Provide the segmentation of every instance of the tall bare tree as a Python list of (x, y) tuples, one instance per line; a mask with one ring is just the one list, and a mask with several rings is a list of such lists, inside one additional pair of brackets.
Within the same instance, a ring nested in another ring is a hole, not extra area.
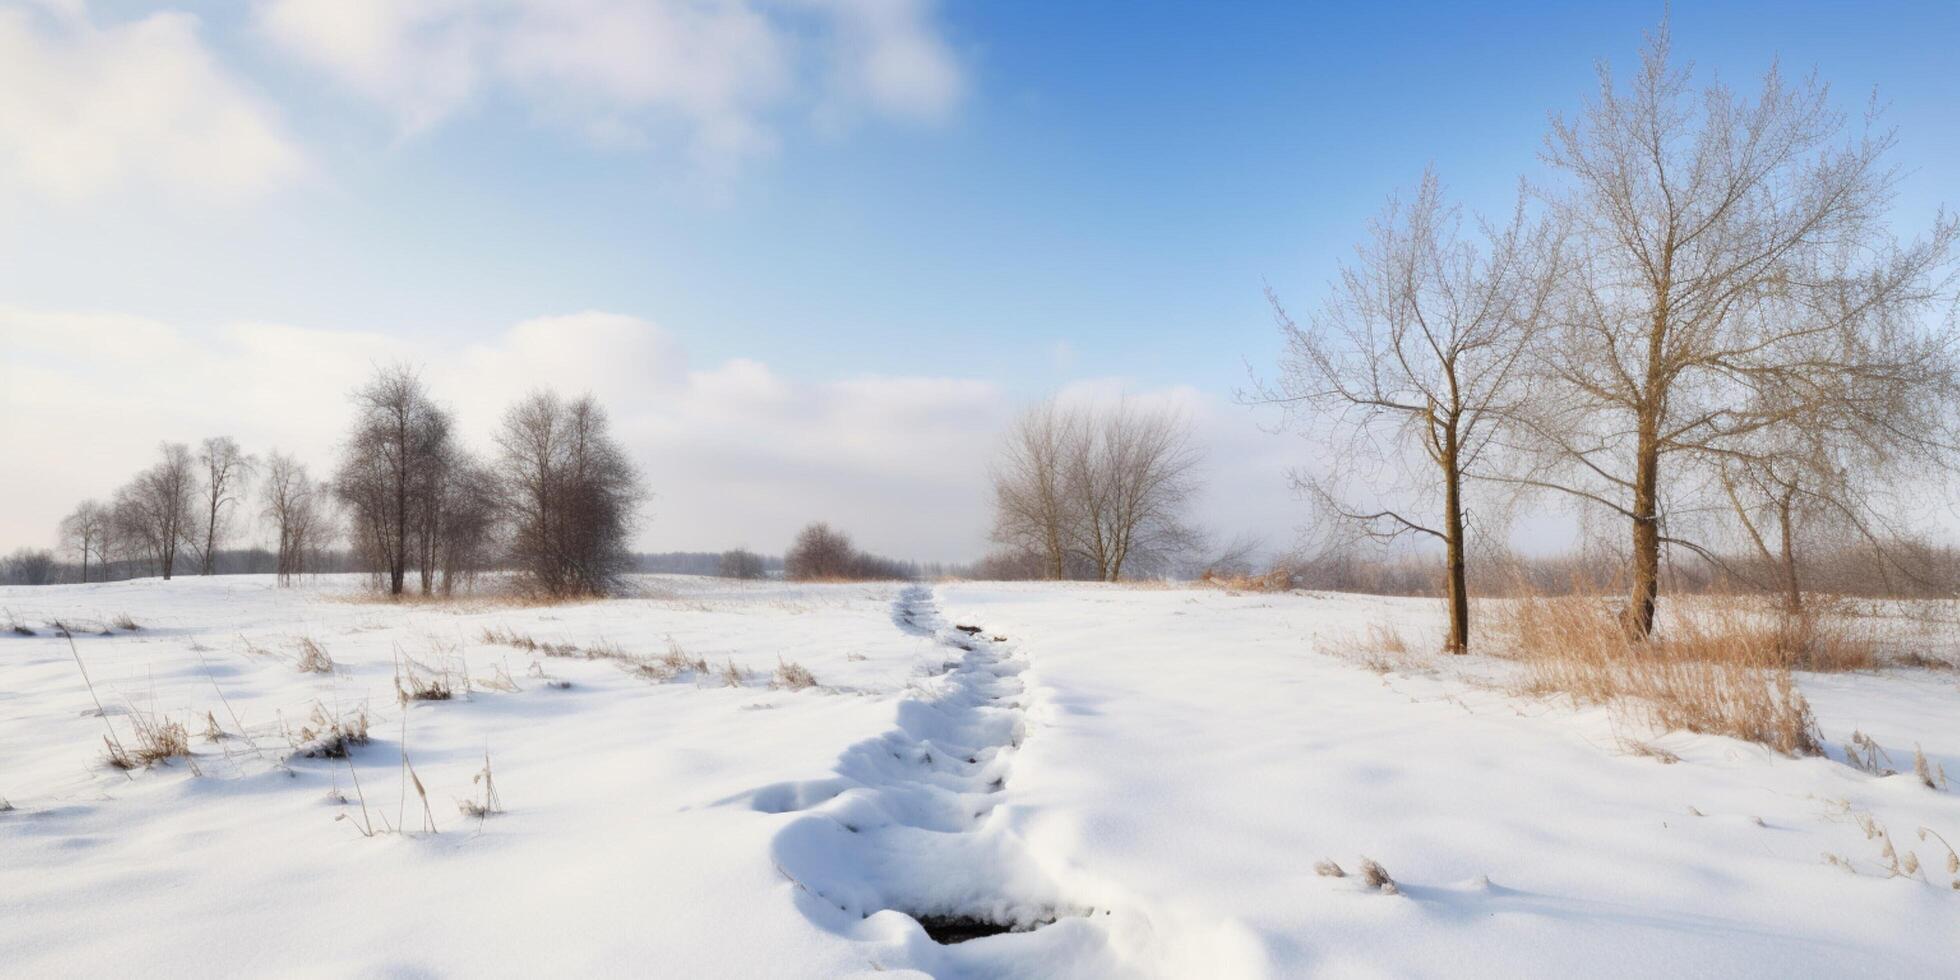
[(277, 542), (275, 571), (279, 585), (288, 586), (299, 576), (306, 573), (312, 554), (321, 544), (327, 528), (325, 489), (311, 478), (305, 466), (294, 457), (274, 451), (267, 458), (261, 493), (264, 518), (274, 531)]
[(1052, 397), (1024, 411), (1015, 421), (1000, 449), (991, 471), (995, 495), (994, 541), (1039, 557), (1044, 578), (1061, 579), (1068, 575), (1070, 526), (1076, 519), (1076, 503), (1068, 492), (1068, 468), (1071, 457), (1081, 451), (1087, 423), (1081, 412), (1063, 407)]
[(253, 458), (243, 452), (231, 437), (214, 437), (203, 440), (196, 454), (199, 474), (202, 512), (187, 542), (199, 561), (201, 575), (210, 575), (215, 572), (218, 548), (227, 534), (230, 512), (243, 497), (245, 485), (254, 464)]
[(511, 522), (513, 560), (535, 588), (550, 594), (602, 594), (616, 588), (633, 563), (628, 547), (638, 505), (646, 496), (639, 474), (622, 447), (612, 438), (606, 414), (590, 395), (568, 402), (550, 392), (537, 392), (510, 409), (496, 438), (501, 454), (498, 469)]
[(415, 535), (433, 477), (447, 461), (452, 428), (447, 413), (433, 403), (413, 367), (399, 365), (378, 370), (375, 377), (353, 394), (357, 414), (352, 434), (343, 448), (341, 464), (334, 481), (335, 492), (346, 506), (357, 550), (367, 556), (391, 595), (402, 594), (410, 561), (415, 558)]
[[(1708, 460), (1747, 451), (1739, 444), (1835, 395), (1821, 379), (1877, 371), (1866, 355), (1867, 308), (1922, 290), (1951, 247), (1958, 225), (1943, 216), (1925, 238), (1896, 244), (1885, 223), (1898, 172), (1883, 162), (1895, 138), (1869, 124), (1847, 137), (1846, 116), (1831, 107), (1828, 88), (1812, 77), (1793, 84), (1772, 67), (1752, 100), (1718, 83), (1691, 91), (1691, 71), (1671, 65), (1666, 27), (1651, 36), (1634, 79), (1623, 89), (1602, 64), (1599, 91), (1576, 118), (1554, 118), (1545, 157), (1567, 180), (1547, 196), (1574, 236), (1574, 258), (1558, 308), (1558, 335), (1540, 348), (1547, 387), (1531, 426), (1538, 464), (1515, 475), (1518, 484), (1555, 489), (1619, 515), (1631, 524), (1629, 632), (1642, 638), (1653, 630), (1662, 548), (1674, 544), (1708, 555), (1708, 547), (1669, 531), (1669, 502), (1690, 492), (1694, 470)], [(1786, 297), (1798, 297), (1822, 315), (1793, 322), (1768, 314)]]
[(1114, 582), (1137, 564), (1163, 562), (1197, 541), (1184, 513), (1197, 488), (1196, 471), (1202, 456), (1191, 441), (1189, 422), (1174, 408), (1145, 408), (1126, 400), (1091, 415), (1065, 466), (1066, 490), (1074, 502), (1073, 519), (1068, 525), (1074, 550), (1086, 558), (1100, 580)]
[(117, 492), (113, 509), (116, 534), (132, 549), (148, 557), (155, 571), (168, 581), (173, 575), (178, 548), (190, 535), (196, 520), (197, 494), (196, 467), (189, 448), (183, 444), (165, 443), (160, 447), (161, 459), (153, 466), (139, 474)]
[[(1409, 534), (1430, 538), (1444, 546), (1449, 652), (1467, 652), (1471, 634), (1468, 600), (1465, 481), (1480, 471), (1491, 442), (1524, 395), (1519, 383), (1527, 351), (1541, 331), (1552, 290), (1557, 245), (1550, 225), (1528, 220), (1523, 200), (1501, 229), (1480, 221), (1466, 233), (1459, 209), (1446, 203), (1437, 175), (1426, 171), (1412, 202), (1391, 201), (1320, 310), (1301, 326), (1267, 290), (1285, 341), (1279, 377), (1257, 388), (1252, 400), (1285, 408), (1289, 422), (1325, 444), (1335, 472), (1323, 476), (1296, 470), (1294, 483), (1324, 509), (1383, 543)], [(1361, 482), (1369, 503), (1357, 506), (1345, 500), (1342, 467), (1365, 469)]]
[(61, 538), (68, 549), (79, 558), (81, 582), (85, 583), (90, 580), (91, 558), (95, 559), (95, 569), (103, 571), (109, 549), (113, 517), (112, 509), (92, 499), (84, 501), (62, 520), (60, 527)]

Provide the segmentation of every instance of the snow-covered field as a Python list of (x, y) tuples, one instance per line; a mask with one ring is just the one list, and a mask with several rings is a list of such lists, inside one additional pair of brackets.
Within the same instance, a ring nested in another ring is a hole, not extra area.
[[(1502, 665), (1477, 658), (1380, 674), (1330, 650), (1378, 622), (1417, 636), (1437, 628), (1431, 603), (1383, 598), (1055, 585), (803, 586), (660, 577), (639, 580), (642, 598), (533, 608), (482, 601), (397, 606), (362, 600), (352, 578), (281, 590), (262, 577), (0, 590), (0, 604), (38, 635), (0, 634), (0, 839), (0, 974), (828, 976), (915, 970), (939, 976), (1656, 975), (1960, 975), (1960, 897), (1937, 834), (1960, 845), (1960, 792), (1927, 789), (1908, 773), (1878, 778), (1833, 758), (1793, 760), (1726, 738), (1631, 731), (1611, 714), (1506, 694)], [(1909, 770), (1914, 745), (1960, 779), (1960, 673), (1905, 670), (1800, 678), (1833, 749), (1858, 729)], [(184, 722), (195, 758), (126, 774), (103, 765), (105, 727), (73, 654), (78, 652), (120, 740), (141, 717)], [(295, 756), (316, 709), (329, 716), (369, 715), (372, 740), (344, 760)], [(394, 677), (405, 660), (455, 685), (453, 699), (398, 703)], [(912, 915), (951, 939), (975, 916), (1034, 930), (937, 943)], [(481, 800), (486, 753), (505, 812), (478, 819), (457, 804)], [(1355, 874), (1365, 854), (1393, 874), (1399, 895), (1368, 889)], [(315, 640), (336, 663), (331, 674), (299, 671), (300, 640)], [(805, 666), (819, 687), (770, 686), (781, 664)], [(1626, 751), (1634, 737), (1674, 752), (1675, 765)], [(1888, 843), (1921, 871), (1894, 877), (1881, 853)], [(526, 649), (523, 639), (578, 647), (573, 657)], [(70, 624), (75, 648), (44, 624)], [(1349, 877), (1315, 874), (1331, 858)]]

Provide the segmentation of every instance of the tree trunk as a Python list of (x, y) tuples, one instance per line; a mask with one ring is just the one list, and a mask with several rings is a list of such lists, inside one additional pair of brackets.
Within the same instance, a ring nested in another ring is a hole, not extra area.
[(1803, 609), (1802, 596), (1795, 552), (1794, 535), (1792, 525), (1792, 502), (1788, 493), (1779, 500), (1779, 514), (1781, 529), (1781, 555), (1785, 584), (1785, 610), (1793, 617), (1801, 616)]
[(1640, 418), (1633, 506), (1631, 592), (1626, 621), (1627, 632), (1634, 640), (1643, 640), (1650, 636), (1654, 628), (1658, 590), (1660, 536), (1657, 517), (1658, 424), (1654, 407), (1643, 407)]
[(1449, 633), (1445, 648), (1450, 654), (1464, 654), (1468, 652), (1470, 626), (1461, 491), (1461, 474), (1458, 467), (1456, 434), (1453, 428), (1447, 433), (1444, 457), (1447, 578), (1446, 588), (1449, 611)]

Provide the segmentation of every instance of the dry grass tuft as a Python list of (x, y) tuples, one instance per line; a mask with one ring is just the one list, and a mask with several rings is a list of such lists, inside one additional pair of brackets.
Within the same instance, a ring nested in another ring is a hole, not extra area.
[(506, 626), (501, 626), (485, 627), (481, 632), (481, 639), (484, 643), (509, 646), (528, 652), (537, 652), (541, 645), (529, 635), (517, 633)]
[(730, 687), (741, 687), (747, 684), (747, 672), (736, 666), (730, 657), (719, 675), (725, 686)]
[(1390, 895), (1399, 894), (1399, 888), (1384, 867), (1377, 862), (1364, 856), (1361, 860), (1360, 867), (1361, 878), (1368, 887)]
[(773, 686), (795, 691), (799, 691), (817, 686), (816, 680), (809, 670), (794, 662), (785, 662), (779, 655), (779, 665), (774, 674)]
[(332, 674), (336, 666), (321, 644), (309, 637), (301, 637), (297, 642), (299, 653), (296, 664), (298, 670), (305, 673)]
[(118, 740), (105, 739), (106, 752), (105, 760), (113, 769), (128, 770), (165, 763), (174, 758), (190, 759), (192, 755), (188, 732), (182, 724), (171, 720), (166, 716), (150, 717), (133, 710), (130, 714), (134, 737), (127, 747)]
[(368, 716), (364, 709), (345, 717), (327, 711), (324, 706), (316, 702), (308, 724), (300, 728), (294, 744), (295, 757), (338, 759), (347, 759), (352, 748), (367, 745), (370, 741)]
[(1644, 642), (1631, 641), (1608, 604), (1591, 597), (1550, 598), (1529, 594), (1495, 606), (1490, 618), (1496, 634), (1503, 637), (1503, 652), (1526, 663), (1525, 692), (1540, 695), (1565, 695), (1580, 703), (1611, 705), (1632, 712), (1660, 728), (1730, 736), (1756, 742), (1788, 755), (1821, 754), (1820, 739), (1809, 705), (1798, 690), (1789, 671), (1805, 657), (1803, 650), (1836, 650), (1841, 657), (1850, 646), (1793, 647), (1786, 632), (1761, 625), (1760, 618), (1732, 603), (1702, 602), (1674, 611), (1663, 635)]
[(1943, 789), (1949, 784), (1943, 765), (1937, 768), (1938, 777), (1937, 783), (1934, 776), (1935, 770), (1919, 746), (1916, 742), (1914, 758), (1914, 775), (1928, 789)]
[(411, 701), (445, 701), (454, 698), (454, 690), (447, 669), (438, 671), (419, 664), (398, 652), (394, 682), (398, 702), (405, 705)]
[(476, 818), (480, 821), (492, 815), (501, 814), (505, 812), (500, 796), (495, 786), (490, 757), (486, 750), (484, 767), (473, 776), (472, 783), (482, 789), (482, 799), (467, 799), (458, 801), (459, 810), (464, 816)]
[(118, 615), (111, 624), (114, 628), (128, 632), (138, 631), (143, 628), (126, 612)]
[(11, 609), (1, 610), (6, 618), (6, 629), (10, 632), (20, 636), (32, 637), (36, 635), (34, 630), (29, 627), (15, 615)]
[(1346, 877), (1346, 872), (1335, 862), (1330, 859), (1324, 859), (1315, 863), (1314, 870), (1318, 876), (1339, 878)]
[(1874, 739), (1859, 730), (1855, 729), (1843, 747), (1847, 763), (1858, 769), (1876, 776), (1888, 776), (1897, 774), (1891, 766), (1891, 758)]
[(667, 652), (661, 658), (662, 665), (677, 674), (684, 671), (690, 671), (697, 674), (706, 674), (709, 669), (705, 658), (688, 656), (685, 650), (670, 636), (667, 640)]

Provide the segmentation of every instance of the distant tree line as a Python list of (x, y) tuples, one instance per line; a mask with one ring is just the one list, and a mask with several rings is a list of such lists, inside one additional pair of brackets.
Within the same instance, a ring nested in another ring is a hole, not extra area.
[[(205, 576), (227, 570), (271, 571), (283, 586), (308, 573), (356, 568), (371, 573), (377, 589), (401, 596), (413, 583), (422, 595), (449, 594), (491, 568), (515, 571), (525, 588), (552, 595), (603, 594), (635, 566), (628, 546), (645, 490), (640, 475), (612, 435), (606, 414), (591, 396), (568, 400), (544, 390), (522, 399), (507, 412), (495, 438), (496, 454), (481, 459), (458, 444), (452, 413), (435, 402), (412, 367), (383, 368), (353, 394), (354, 419), (332, 480), (318, 480), (294, 457), (275, 451), (259, 460), (225, 437), (206, 438), (197, 448), (165, 442), (156, 461), (116, 491), (109, 502), (84, 501), (60, 523), (62, 547), (74, 561), (64, 564), (51, 552), (23, 549), (0, 566), (7, 580), (34, 585), (56, 580), (69, 567), (78, 582), (148, 573), (168, 579), (188, 567)], [(270, 551), (226, 552), (242, 510), (252, 503), (274, 546)]]

